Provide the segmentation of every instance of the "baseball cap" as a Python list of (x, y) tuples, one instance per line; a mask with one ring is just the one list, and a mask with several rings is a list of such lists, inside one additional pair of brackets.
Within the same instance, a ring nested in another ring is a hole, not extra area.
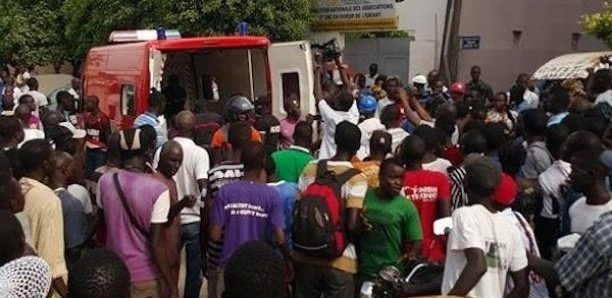
[(77, 129), (72, 123), (68, 122), (62, 122), (58, 124), (60, 125), (60, 126), (68, 129), (72, 134), (72, 138), (75, 139), (80, 139), (85, 138), (86, 134), (86, 131), (82, 129)]
[(416, 76), (412, 78), (411, 82), (413, 83), (411, 84), (420, 84), (424, 85), (427, 84), (427, 78), (423, 75), (416, 75)]
[(515, 200), (517, 193), (517, 186), (512, 177), (506, 174), (502, 174), (501, 180), (493, 196), (493, 200), (499, 204), (503, 206), (510, 206)]
[(483, 156), (476, 156), (465, 163), (466, 177), (470, 177), (470, 183), (471, 183), (485, 189), (493, 191), (497, 189), (501, 179), (502, 173), (500, 168), (494, 164), (490, 157)]

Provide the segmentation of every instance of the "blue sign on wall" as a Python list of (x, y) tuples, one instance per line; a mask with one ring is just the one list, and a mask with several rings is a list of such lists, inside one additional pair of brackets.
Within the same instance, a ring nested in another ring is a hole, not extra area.
[(472, 50), (479, 49), (480, 47), (480, 36), (462, 36), (464, 37), (460, 37), (461, 45), (461, 49), (464, 50)]

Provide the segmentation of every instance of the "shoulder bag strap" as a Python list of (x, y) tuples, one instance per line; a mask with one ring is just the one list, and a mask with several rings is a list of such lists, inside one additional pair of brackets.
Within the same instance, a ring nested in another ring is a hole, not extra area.
[(353, 168), (349, 168), (351, 169), (348, 169), (343, 173), (339, 175), (336, 176), (336, 180), (339, 185), (341, 186), (347, 182), (353, 177), (361, 173), (361, 171), (357, 169)]
[(527, 237), (529, 242), (530, 250), (531, 254), (535, 252), (535, 246), (533, 242), (532, 235), (528, 229), (527, 227), (527, 223), (524, 222), (521, 216), (520, 216), (516, 213), (518, 212), (512, 211), (513, 214), (516, 218), (520, 224), (522, 228), (524, 233)]
[(320, 178), (326, 171), (327, 173), (327, 160), (319, 160), (317, 164), (316, 175), (315, 180)]
[(115, 173), (113, 176), (114, 185), (119, 196), (125, 211), (126, 212), (131, 223), (141, 234), (148, 238), (149, 234), (147, 230), (140, 226), (128, 205), (127, 200), (123, 191), (120, 185), (118, 177), (118, 173)]

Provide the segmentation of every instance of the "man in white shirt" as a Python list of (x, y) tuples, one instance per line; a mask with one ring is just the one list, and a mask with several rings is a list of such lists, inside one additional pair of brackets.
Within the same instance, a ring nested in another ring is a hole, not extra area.
[(488, 157), (477, 157), (466, 165), (466, 188), (470, 206), (457, 209), (453, 214), (453, 226), (448, 239), (447, 250), (447, 255), (442, 286), (442, 294), (447, 295), (478, 297), (503, 297), (508, 274), (509, 272), (514, 284), (513, 291), (506, 297), (526, 297), (528, 293), (527, 268), (527, 260), (518, 229), (501, 211), (505, 207), (493, 200), (493, 195), (501, 180), (501, 171)]
[(419, 136), (425, 141), (427, 148), (427, 152), (423, 160), (422, 167), (423, 169), (438, 172), (448, 176), (448, 169), (452, 167), (451, 162), (446, 159), (438, 157), (436, 154), (441, 150), (441, 140), (436, 129), (431, 127), (427, 125), (418, 126), (412, 134)]
[[(196, 119), (193, 113), (189, 111), (183, 111), (176, 115), (175, 120), (175, 128), (178, 134), (173, 140), (181, 146), (183, 153), (183, 161), (174, 177), (177, 188), (177, 198), (181, 199), (187, 196), (201, 197), (202, 198), (206, 196), (206, 187), (210, 166), (209, 155), (205, 149), (196, 145), (193, 139), (195, 128)], [(186, 292), (185, 297), (198, 297), (202, 281), (200, 273), (201, 267), (200, 224), (200, 216), (203, 206), (196, 206), (189, 208), (183, 208), (181, 212), (181, 245), (185, 247), (187, 260), (188, 258), (185, 285)], [(159, 160), (160, 149), (158, 150), (155, 157), (154, 166), (156, 167)]]
[(379, 130), (385, 130), (385, 126), (381, 122), (379, 118), (374, 117), (377, 105), (376, 99), (374, 97), (367, 95), (362, 95), (359, 101), (359, 111), (362, 117), (365, 118), (358, 126), (361, 132), (361, 146), (357, 154), (357, 158), (362, 160), (370, 155), (370, 139), (374, 131)]
[(376, 63), (372, 63), (369, 67), (369, 73), (370, 74), (366, 75), (366, 82), (365, 87), (369, 87), (368, 88), (374, 85), (379, 75), (378, 72), (378, 66)]
[(29, 91), (25, 93), (30, 95), (34, 98), (36, 106), (37, 113), (39, 109), (44, 108), (48, 105), (48, 100), (46, 96), (42, 93), (38, 91), (39, 87), (39, 84), (36, 78), (30, 77), (32, 78), (27, 79), (26, 84), (28, 85), (29, 89)]
[[(342, 90), (338, 91), (335, 96), (329, 93), (328, 97), (332, 96), (335, 98), (325, 100), (322, 86), (323, 70), (321, 65), (318, 65), (315, 72), (315, 77), (314, 92), (322, 121), (322, 139), (321, 146), (318, 157), (320, 159), (328, 159), (335, 155), (336, 151), (336, 145), (334, 140), (335, 130), (337, 125), (345, 120), (357, 125), (359, 118), (359, 111), (356, 102), (350, 92), (348, 92), (345, 85)], [(345, 71), (340, 65), (341, 72)], [(323, 64), (320, 60), (318, 64)]]
[(73, 78), (71, 81), (71, 87), (68, 91), (69, 95), (70, 94), (78, 101), (80, 97), (80, 80), (77, 78)]
[(556, 124), (549, 127), (546, 133), (546, 146), (549, 151), (555, 160), (545, 171), (538, 176), (538, 185), (542, 195), (541, 211), (535, 215), (534, 221), (536, 234), (540, 243), (542, 254), (546, 259), (550, 259), (552, 250), (556, 245), (556, 235), (560, 225), (560, 214), (563, 204), (563, 199), (562, 188), (567, 186), (565, 185), (571, 171), (570, 163), (562, 159), (562, 146), (566, 140), (570, 141), (569, 137), (570, 133), (569, 129), (563, 125)]
[(593, 150), (584, 150), (573, 155), (571, 162), (571, 172), (569, 176), (571, 185), (575, 190), (584, 194), (584, 196), (573, 203), (569, 209), (569, 213), (571, 225), (571, 232), (582, 234), (597, 221), (602, 214), (612, 210), (612, 202), (610, 193), (606, 185), (606, 180), (607, 170), (603, 163), (599, 159), (601, 152), (600, 148)]
[(601, 69), (593, 74), (593, 83), (591, 88), (591, 92), (598, 95), (595, 99), (595, 104), (606, 103), (612, 106), (612, 71), (609, 69)]
[(405, 137), (409, 136), (409, 133), (404, 130), (401, 126), (401, 119), (402, 119), (399, 108), (395, 105), (391, 105), (384, 108), (381, 112), (380, 119), (382, 124), (386, 127), (386, 132), (392, 135), (392, 153), (396, 153), (397, 149)]

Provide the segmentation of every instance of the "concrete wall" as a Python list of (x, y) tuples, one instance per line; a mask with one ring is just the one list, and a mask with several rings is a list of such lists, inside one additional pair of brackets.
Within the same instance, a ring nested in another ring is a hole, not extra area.
[(379, 73), (389, 76), (399, 76), (405, 83), (409, 77), (410, 55), (410, 38), (378, 38), (374, 39), (356, 39), (346, 40), (346, 47), (344, 53), (344, 60), (349, 63), (356, 73), (360, 72), (364, 74), (368, 73), (370, 63), (377, 63), (379, 67)]
[[(531, 73), (544, 63), (553, 58), (564, 53), (596, 51), (605, 49), (604, 45), (592, 37), (587, 35), (583, 32), (579, 23), (581, 15), (600, 10), (603, 0), (540, 0), (536, 1), (522, 0), (502, 1), (504, 0), (474, 1), (467, 0), (462, 2), (462, 9), (459, 36), (481, 36), (480, 49), (476, 50), (460, 50), (459, 59), (458, 80), (463, 81), (469, 80), (469, 72), (472, 65), (477, 64), (481, 66), (484, 80), (490, 83), (495, 91), (505, 91), (512, 85), (518, 74), (522, 72)], [(580, 33), (581, 35), (575, 47), (572, 46), (572, 33)], [(516, 40), (512, 31), (522, 31), (520, 39)]]
[[(407, 0), (396, 4), (396, 11), (398, 18), (398, 30), (407, 31), (413, 39), (410, 43), (408, 51), (401, 49), (391, 49), (388, 51), (395, 52), (401, 51), (406, 54), (410, 53), (408, 72), (402, 71), (401, 73), (403, 81), (408, 81), (415, 75), (420, 73), (425, 74), (431, 70), (438, 67), (443, 35), (447, 0)], [(322, 43), (334, 37), (337, 38), (340, 47), (343, 48), (349, 41), (345, 41), (344, 35), (336, 31), (329, 32), (313, 32), (310, 39), (313, 43)], [(377, 56), (375, 60), (358, 62), (354, 69), (355, 72), (368, 73), (368, 67), (371, 62), (376, 62)], [(380, 62), (379, 67), (381, 74), (390, 75), (398, 71), (390, 67), (390, 69), (385, 69), (384, 63)]]
[(410, 65), (409, 74), (410, 78), (403, 79), (407, 81), (416, 74), (426, 74), (431, 70), (439, 66), (440, 52), (442, 46), (447, 0), (407, 0), (396, 4), (396, 11), (399, 19), (398, 30), (408, 31), (414, 39), (410, 44)]

